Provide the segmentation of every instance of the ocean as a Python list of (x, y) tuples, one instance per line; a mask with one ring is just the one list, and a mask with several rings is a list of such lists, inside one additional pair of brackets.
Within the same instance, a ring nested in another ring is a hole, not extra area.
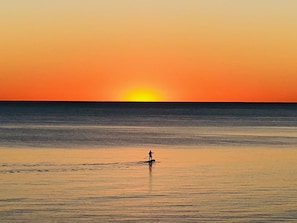
[[(297, 222), (297, 104), (291, 103), (187, 103), (77, 102), (0, 102), (0, 223), (13, 222), (209, 222)], [(149, 149), (153, 151), (153, 156), (156, 162), (151, 165), (144, 163), (148, 158)]]

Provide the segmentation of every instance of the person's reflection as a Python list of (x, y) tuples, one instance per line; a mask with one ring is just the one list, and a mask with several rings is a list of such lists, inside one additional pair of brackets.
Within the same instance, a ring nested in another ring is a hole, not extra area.
[(149, 191), (151, 194), (152, 190), (152, 163), (149, 163)]

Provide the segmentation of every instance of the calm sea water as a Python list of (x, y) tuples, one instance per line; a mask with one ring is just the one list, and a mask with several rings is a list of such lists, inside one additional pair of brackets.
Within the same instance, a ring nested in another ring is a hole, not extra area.
[(259, 104), (205, 103), (78, 103), (7, 103), (1, 102), (0, 107), (0, 147), (25, 148), (65, 148), (138, 147), (155, 146), (159, 147), (210, 146), (259, 146), (296, 147), (297, 104)]
[[(9, 222), (297, 222), (297, 104), (210, 103), (66, 103), (0, 102), (0, 222)], [(157, 162), (150, 166), (144, 163), (149, 149), (153, 149)]]

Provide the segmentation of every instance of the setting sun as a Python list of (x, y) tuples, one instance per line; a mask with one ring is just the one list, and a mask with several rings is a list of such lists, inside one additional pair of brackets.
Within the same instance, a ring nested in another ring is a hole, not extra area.
[(136, 88), (138, 89), (133, 89), (129, 91), (124, 94), (122, 100), (126, 101), (143, 102), (162, 101), (163, 99), (161, 95), (161, 94), (154, 90), (145, 88)]

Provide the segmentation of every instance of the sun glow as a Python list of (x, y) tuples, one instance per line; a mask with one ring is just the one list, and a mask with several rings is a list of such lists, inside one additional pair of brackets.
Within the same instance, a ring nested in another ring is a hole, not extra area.
[(125, 95), (124, 93), (123, 100), (126, 101), (143, 102), (149, 102), (162, 101), (163, 99), (160, 93), (154, 90), (145, 88), (136, 88), (138, 89), (129, 90)]

